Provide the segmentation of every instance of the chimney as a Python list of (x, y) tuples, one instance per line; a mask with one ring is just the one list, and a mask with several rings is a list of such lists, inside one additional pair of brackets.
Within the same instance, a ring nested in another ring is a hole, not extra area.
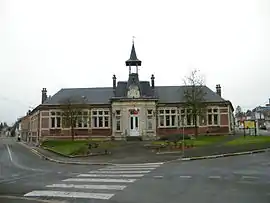
[(113, 78), (113, 88), (115, 91), (116, 87), (116, 76), (114, 74), (112, 80)]
[(152, 73), (151, 80), (151, 86), (154, 90), (155, 84), (155, 78), (153, 74)]
[(216, 92), (220, 97), (221, 95), (221, 88), (220, 84), (217, 84), (216, 87)]
[(48, 89), (44, 88), (42, 90), (42, 98), (41, 102), (42, 104), (46, 101), (44, 100), (47, 100), (47, 90)]

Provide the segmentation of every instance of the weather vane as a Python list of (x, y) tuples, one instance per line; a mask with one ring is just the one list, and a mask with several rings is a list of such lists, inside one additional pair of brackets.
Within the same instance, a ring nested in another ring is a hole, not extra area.
[(134, 42), (135, 36), (132, 36), (132, 42), (134, 45)]

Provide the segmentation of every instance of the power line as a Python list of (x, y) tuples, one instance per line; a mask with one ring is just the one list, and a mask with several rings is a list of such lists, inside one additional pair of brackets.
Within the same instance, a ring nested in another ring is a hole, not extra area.
[(32, 106), (34, 105), (29, 103), (31, 102), (26, 102), (29, 104), (27, 104), (19, 100), (13, 99), (7, 98), (9, 97), (0, 96), (0, 99), (8, 102), (15, 102), (21, 104), (21, 105), (26, 107), (29, 108), (36, 108)]

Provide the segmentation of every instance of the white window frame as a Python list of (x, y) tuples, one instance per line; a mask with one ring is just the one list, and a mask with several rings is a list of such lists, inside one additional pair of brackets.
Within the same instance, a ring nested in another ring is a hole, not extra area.
[[(89, 110), (81, 110), (80, 112), (79, 110), (76, 120), (76, 124), (75, 128), (82, 129), (88, 129), (90, 126), (90, 119)], [(79, 124), (80, 122), (78, 121), (81, 121), (82, 125), (80, 127)], [(85, 124), (87, 125), (84, 125)]]
[[(121, 111), (122, 110), (118, 109), (116, 110), (115, 111), (115, 128), (116, 132), (121, 132), (122, 130), (121, 116), (122, 117)], [(118, 123), (119, 125), (119, 130), (118, 127)]]
[[(91, 118), (92, 124), (91, 122), (92, 129), (110, 129), (110, 117), (111, 119), (110, 113), (110, 109), (92, 109), (91, 112)], [(102, 118), (102, 126), (99, 126), (99, 119)], [(108, 126), (105, 127), (105, 122), (106, 124), (105, 120), (108, 119), (107, 122), (108, 120)], [(95, 126), (95, 118), (97, 118), (97, 126)], [(94, 114), (96, 111), (96, 115)], [(106, 112), (107, 114), (104, 113)], [(101, 112), (103, 113), (100, 113)]]
[(155, 109), (147, 109), (147, 113), (146, 111), (147, 115), (147, 117), (146, 121), (147, 119), (146, 127), (147, 131), (153, 131), (154, 129), (154, 125), (153, 127), (154, 119), (153, 121), (154, 117), (154, 112), (153, 114), (154, 110)]
[[(207, 110), (207, 125), (210, 126), (219, 126), (220, 124), (220, 112), (219, 107), (208, 107)], [(217, 117), (217, 122), (215, 125), (214, 120), (215, 120), (214, 118), (215, 114)], [(209, 122), (209, 115), (211, 115), (211, 125)]]
[[(171, 107), (173, 108), (159, 108), (158, 111), (158, 126), (161, 128), (173, 128), (177, 127), (177, 108), (175, 107)], [(169, 116), (169, 125), (167, 125), (166, 121), (166, 117)], [(161, 119), (163, 119), (163, 124), (165, 125), (161, 125)], [(174, 125), (172, 125), (173, 121), (173, 115), (174, 117)], [(161, 112), (162, 110), (163, 112), (163, 113)], [(174, 110), (174, 114), (173, 112)], [(168, 111), (170, 112), (167, 112)]]
[[(62, 112), (58, 110), (51, 110), (49, 113), (49, 125), (50, 129), (61, 129), (62, 127)], [(59, 118), (59, 126), (56, 125), (58, 124), (57, 120), (58, 122), (57, 118)], [(52, 125), (54, 122), (54, 128)], [(54, 121), (51, 120), (54, 119)]]

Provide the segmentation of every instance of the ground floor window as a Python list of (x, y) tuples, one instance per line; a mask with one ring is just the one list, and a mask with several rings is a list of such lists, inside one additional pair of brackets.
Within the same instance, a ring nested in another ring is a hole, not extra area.
[(177, 126), (176, 119), (177, 114), (176, 109), (160, 109), (158, 113), (159, 113), (158, 117), (159, 119), (159, 127), (175, 127)]
[(219, 125), (219, 113), (218, 108), (209, 108), (207, 111), (207, 124), (210, 125)]
[(61, 112), (52, 111), (51, 113), (50, 111), (50, 127), (53, 128), (61, 128), (61, 123), (62, 119), (61, 116)]
[(92, 113), (92, 127), (95, 128), (109, 128), (109, 118), (110, 120), (109, 110), (93, 110)]

